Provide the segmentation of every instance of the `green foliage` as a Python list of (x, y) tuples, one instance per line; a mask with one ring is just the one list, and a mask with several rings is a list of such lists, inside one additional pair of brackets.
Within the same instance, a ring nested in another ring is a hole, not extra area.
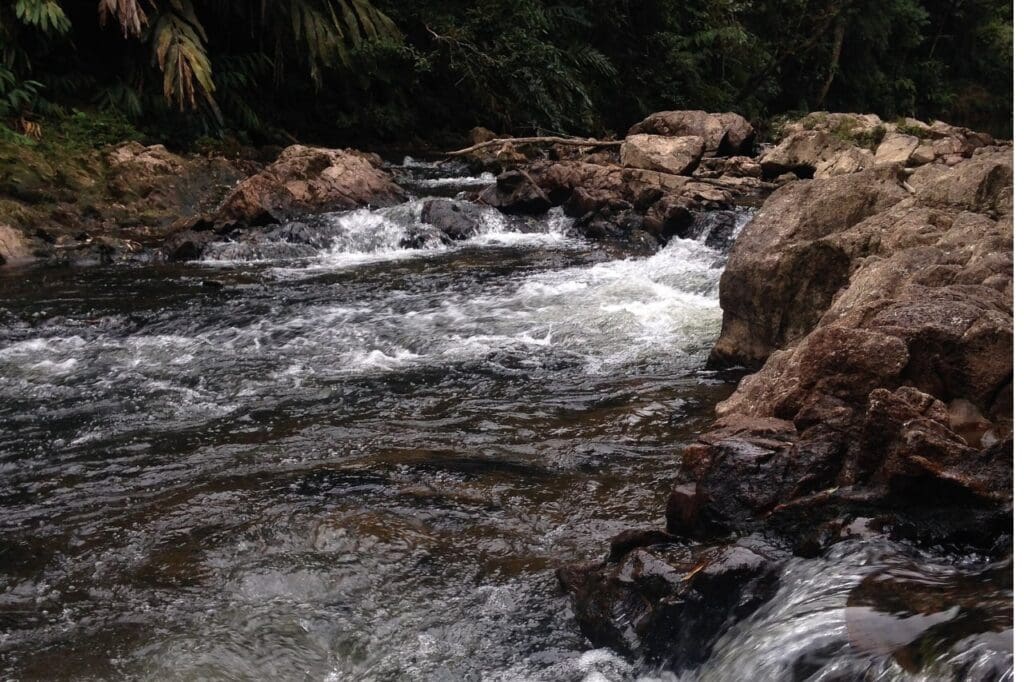
[(651, 111), (680, 107), (738, 111), (770, 128), (770, 116), (785, 111), (872, 111), (884, 117), (938, 118), (1007, 135), (1011, 116), (1012, 11), (1008, 0), (771, 0), (702, 0), (276, 0), (8, 0), (0, 5), (0, 123), (19, 130), (45, 118), (60, 121), (71, 108), (111, 116), (183, 143), (239, 131), (255, 142), (282, 142), (297, 136), (336, 144), (435, 138), (480, 124), (508, 133), (619, 133)]

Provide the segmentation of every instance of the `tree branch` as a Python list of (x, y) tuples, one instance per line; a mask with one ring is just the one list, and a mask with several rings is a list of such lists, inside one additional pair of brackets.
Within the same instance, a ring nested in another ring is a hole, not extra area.
[(447, 152), (447, 156), (464, 156), (479, 150), (508, 143), (514, 146), (529, 144), (559, 144), (568, 146), (589, 147), (610, 147), (622, 145), (622, 140), (605, 141), (581, 138), (569, 138), (554, 136), (540, 136), (538, 137), (504, 138), (499, 138), (479, 143), (467, 148), (455, 151)]

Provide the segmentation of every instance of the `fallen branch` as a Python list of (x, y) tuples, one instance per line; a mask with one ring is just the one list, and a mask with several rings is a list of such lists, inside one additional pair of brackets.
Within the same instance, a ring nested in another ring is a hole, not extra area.
[(467, 148), (455, 151), (447, 152), (447, 156), (462, 156), (493, 146), (503, 145), (507, 143), (512, 145), (539, 144), (559, 144), (568, 146), (589, 147), (607, 147), (618, 146), (622, 144), (621, 140), (604, 141), (591, 139), (577, 138), (567, 138), (555, 136), (542, 136), (538, 137), (506, 138), (498, 138), (473, 145)]

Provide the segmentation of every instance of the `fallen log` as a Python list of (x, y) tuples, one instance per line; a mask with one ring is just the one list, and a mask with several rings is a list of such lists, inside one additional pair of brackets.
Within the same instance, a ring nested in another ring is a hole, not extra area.
[(538, 137), (501, 138), (485, 141), (460, 150), (447, 152), (447, 156), (463, 156), (488, 147), (502, 145), (507, 143), (512, 145), (539, 144), (559, 144), (568, 146), (591, 147), (607, 147), (618, 146), (622, 145), (622, 140), (598, 140), (582, 138), (567, 138), (555, 136), (540, 136)]

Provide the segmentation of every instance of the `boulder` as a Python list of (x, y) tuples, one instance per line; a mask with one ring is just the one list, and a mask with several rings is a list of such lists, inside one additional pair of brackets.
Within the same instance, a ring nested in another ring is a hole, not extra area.
[(643, 134), (627, 135), (620, 152), (623, 166), (681, 175), (688, 175), (699, 165), (704, 149), (704, 141), (702, 137), (695, 136), (673, 137)]
[(781, 128), (781, 132), (784, 137), (793, 135), (802, 131), (814, 131), (832, 133), (839, 133), (845, 136), (867, 136), (873, 134), (879, 127), (886, 127), (881, 118), (874, 114), (867, 114), (819, 111), (811, 113), (796, 121), (792, 121), (786, 124)]
[(880, 164), (891, 163), (903, 166), (908, 165), (912, 156), (920, 145), (920, 140), (912, 135), (889, 132), (885, 136), (875, 152), (875, 162)]
[(829, 307), (833, 296), (848, 280), (852, 256), (826, 238), (832, 233), (844, 230), (908, 197), (909, 193), (901, 187), (894, 167), (882, 167), (872, 170), (829, 178), (787, 184), (771, 195), (754, 218), (745, 228), (732, 251), (720, 284), (720, 299), (723, 310), (723, 325), (720, 337), (712, 353), (712, 363), (722, 366), (737, 364), (758, 366), (772, 351), (806, 335)]
[(449, 199), (431, 199), (424, 202), (420, 217), (421, 221), (434, 227), (451, 240), (465, 240), (476, 234), (481, 217), (482, 211), (480, 207), (468, 202)]
[(779, 144), (765, 152), (760, 159), (760, 165), (765, 176), (772, 179), (790, 171), (803, 178), (816, 177), (826, 177), (859, 171), (874, 164), (871, 154), (827, 132), (815, 130), (801, 130), (783, 139)]
[(551, 208), (552, 203), (544, 191), (533, 179), (528, 173), (518, 170), (504, 172), (496, 178), (495, 184), (481, 192), (479, 197), (481, 201), (507, 213), (540, 214)]
[(652, 114), (629, 129), (628, 135), (648, 134), (674, 137), (687, 136), (698, 136), (704, 139), (706, 152), (713, 155), (748, 155), (753, 150), (754, 132), (753, 128), (746, 119), (734, 113), (710, 113), (698, 110), (660, 112)]
[(275, 161), (258, 173), (245, 179), (234, 188), (213, 214), (213, 222), (241, 225), (262, 225), (284, 221), (291, 217), (317, 212), (350, 209), (367, 205), (390, 205), (403, 200), (404, 194), (384, 168), (382, 160), (375, 155), (344, 149), (331, 149), (294, 145), (285, 149)]

